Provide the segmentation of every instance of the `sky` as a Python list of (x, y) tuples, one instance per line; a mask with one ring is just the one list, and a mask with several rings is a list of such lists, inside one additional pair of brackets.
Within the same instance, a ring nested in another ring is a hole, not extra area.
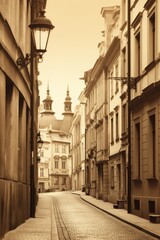
[(46, 17), (50, 19), (55, 28), (51, 32), (47, 49), (47, 51), (44, 55), (43, 62), (39, 64), (39, 80), (41, 81), (40, 90), (40, 100), (43, 101), (46, 96), (47, 85), (49, 84), (50, 94), (53, 101), (52, 110), (55, 112), (55, 116), (59, 119), (63, 118), (62, 114), (64, 110), (64, 104), (67, 88), (68, 85), (72, 102), (72, 111), (75, 112), (75, 106), (79, 103), (78, 98), (81, 92), (85, 87), (84, 81), (79, 79), (84, 76), (84, 72), (91, 69), (99, 56), (98, 44), (103, 40), (102, 32), (104, 29), (104, 20), (101, 14), (102, 7), (112, 6), (120, 4), (120, 0), (47, 0)]

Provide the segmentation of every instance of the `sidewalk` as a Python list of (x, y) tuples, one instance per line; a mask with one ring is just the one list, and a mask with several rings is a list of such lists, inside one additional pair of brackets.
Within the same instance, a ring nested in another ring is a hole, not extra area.
[(80, 195), (81, 198), (85, 201), (91, 204), (105, 212), (128, 224), (133, 226), (140, 230), (145, 232), (158, 239), (160, 239), (160, 224), (155, 224), (150, 222), (150, 221), (132, 214), (130, 214), (124, 209), (117, 209), (113, 208), (113, 204), (108, 202), (105, 202), (101, 200), (99, 200), (80, 191), (75, 191), (77, 192), (72, 192), (72, 193)]
[[(57, 228), (54, 216), (52, 202), (51, 203), (50, 193), (45, 194), (39, 194), (39, 200), (38, 205), (36, 209), (36, 217), (28, 219), (25, 223), (21, 225), (14, 230), (8, 232), (5, 236), (3, 240), (58, 240)], [(80, 191), (75, 191), (71, 194), (76, 194), (80, 196), (83, 200), (91, 204), (105, 212), (119, 219), (124, 222), (133, 226), (145, 232), (158, 239), (160, 239), (160, 224), (154, 224), (145, 219), (139, 217), (132, 214), (128, 214), (126, 210), (122, 209), (114, 209), (113, 204), (108, 202), (104, 202), (93, 197), (89, 196), (84, 193)]]
[(54, 216), (53, 211), (52, 203), (49, 194), (40, 194), (38, 204), (36, 210), (36, 214), (35, 218), (30, 218), (24, 223), (15, 229), (6, 233), (4, 239), (2, 240), (54, 240), (58, 240), (57, 228), (56, 225)]

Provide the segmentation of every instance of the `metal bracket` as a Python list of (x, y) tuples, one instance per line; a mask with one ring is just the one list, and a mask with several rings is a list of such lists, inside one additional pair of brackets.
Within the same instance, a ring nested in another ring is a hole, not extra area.
[(16, 62), (20, 70), (25, 67), (30, 63), (33, 58), (37, 57), (38, 59), (38, 63), (41, 63), (43, 60), (43, 53), (39, 53), (35, 52), (34, 53), (30, 53), (30, 54), (27, 53), (25, 58), (23, 57), (19, 57)]
[(136, 83), (135, 79), (137, 78), (133, 77), (130, 77), (130, 79), (127, 77), (109, 77), (106, 79), (111, 79), (115, 80), (120, 81), (124, 84), (127, 84), (130, 88), (135, 89), (136, 89)]

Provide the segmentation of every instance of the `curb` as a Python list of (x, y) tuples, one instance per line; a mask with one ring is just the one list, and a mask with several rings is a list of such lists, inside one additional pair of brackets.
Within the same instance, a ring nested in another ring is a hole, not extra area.
[(114, 214), (111, 213), (106, 210), (105, 210), (102, 208), (96, 205), (95, 205), (92, 203), (83, 198), (80, 193), (72, 192), (72, 194), (74, 194), (79, 195), (82, 200), (86, 202), (100, 210), (108, 214), (113, 217), (114, 217), (119, 220), (133, 227), (138, 229), (139, 230), (144, 232), (145, 233), (149, 234), (149, 235), (158, 239), (160, 239), (160, 236), (154, 233), (149, 231), (150, 230), (144, 229), (145, 228), (139, 226), (135, 224), (125, 220), (119, 217)]

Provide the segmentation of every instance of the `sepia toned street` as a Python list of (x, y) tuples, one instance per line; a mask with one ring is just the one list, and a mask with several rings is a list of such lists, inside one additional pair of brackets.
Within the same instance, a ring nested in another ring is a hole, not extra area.
[(0, 180), (0, 240), (107, 240), (149, 240), (160, 239), (160, 13), (160, 0), (75, 0), (17, 0), (13, 1), (0, 0)]
[(102, 201), (86, 195), (80, 191), (74, 192), (69, 191), (67, 192), (57, 192), (40, 194), (39, 197), (39, 205), (38, 203), (36, 218), (27, 220), (26, 222), (16, 229), (7, 233), (4, 239), (7, 240), (43, 240), (41, 239), (50, 240), (77, 240), (81, 239), (90, 240), (106, 239), (111, 240), (142, 240), (144, 239), (149, 240), (160, 239), (159, 223), (158, 225), (153, 224), (146, 220), (138, 217), (131, 214), (127, 214), (124, 209), (113, 209), (113, 206), (109, 203), (105, 203)]

